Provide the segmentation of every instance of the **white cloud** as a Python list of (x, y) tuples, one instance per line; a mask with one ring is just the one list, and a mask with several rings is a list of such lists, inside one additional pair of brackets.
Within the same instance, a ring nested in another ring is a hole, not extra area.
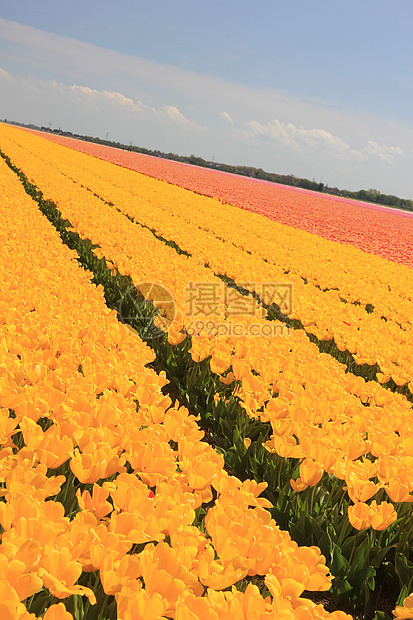
[(327, 151), (335, 151), (336, 153), (347, 154), (361, 161), (367, 157), (361, 152), (351, 148), (349, 143), (323, 129), (306, 129), (302, 127), (298, 127), (291, 123), (286, 124), (276, 119), (266, 124), (262, 124), (254, 120), (250, 121), (249, 125), (255, 135), (260, 136), (266, 136), (286, 146), (298, 149), (309, 147), (311, 149)]
[[(81, 98), (95, 105), (99, 102), (108, 103), (116, 107), (120, 107), (131, 112), (148, 113), (161, 116), (167, 119), (176, 125), (189, 129), (200, 130), (206, 129), (195, 122), (185, 117), (176, 106), (170, 105), (165, 105), (158, 109), (143, 103), (139, 100), (134, 101), (133, 99), (122, 94), (122, 93), (103, 90), (92, 89), (89, 87), (77, 85), (71, 85), (68, 90), (72, 94), (78, 99)], [(53, 82), (53, 87), (61, 91), (62, 86)]]
[(183, 125), (188, 125), (190, 122), (178, 109), (176, 106), (162, 106), (161, 113), (165, 114), (169, 118), (176, 123)]
[(119, 105), (129, 107), (136, 108), (138, 107), (135, 103), (130, 97), (126, 97), (122, 94), (117, 92), (113, 92), (104, 90), (105, 91), (101, 91), (102, 96), (103, 96), (110, 100)]
[(197, 132), (205, 132), (207, 128), (185, 117), (176, 106), (166, 105), (161, 108), (158, 112), (159, 114), (164, 116), (170, 120), (175, 124), (179, 126), (183, 127), (188, 130), (193, 130)]
[(0, 78), (3, 79), (11, 81), (13, 79), (11, 75), (5, 70), (0, 67)]
[(367, 146), (365, 150), (368, 154), (379, 158), (388, 163), (393, 163), (396, 156), (404, 156), (404, 151), (399, 147), (390, 146), (386, 145), (379, 145), (376, 141), (369, 140)]
[(232, 127), (233, 123), (233, 120), (229, 114), (225, 111), (223, 112), (219, 112), (219, 116), (220, 116), (226, 120)]
[[(109, 103), (116, 107), (117, 106), (136, 112), (142, 112), (145, 107), (149, 107), (141, 104), (141, 102), (135, 102), (132, 98), (127, 97), (120, 93), (111, 91), (93, 89), (89, 87), (80, 85), (72, 85), (68, 87), (69, 94), (73, 95), (78, 101), (83, 100), (96, 104), (99, 102)], [(56, 82), (52, 82), (53, 87), (60, 92), (67, 90), (64, 85)]]

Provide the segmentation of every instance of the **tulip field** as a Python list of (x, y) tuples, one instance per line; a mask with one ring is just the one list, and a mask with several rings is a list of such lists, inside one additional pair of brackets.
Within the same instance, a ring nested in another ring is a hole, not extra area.
[(57, 143), (99, 158), (205, 195), (218, 198), (223, 201), (262, 215), (279, 222), (342, 243), (350, 244), (362, 250), (413, 267), (413, 253), (411, 249), (411, 240), (413, 233), (413, 213), (373, 204), (317, 193), (294, 187), (286, 186), (183, 164), (172, 161), (99, 145), (99, 144), (67, 138), (59, 135), (34, 132)]
[(0, 124), (0, 275), (0, 528), (0, 620), (218, 620), (413, 619), (413, 296), (412, 261), (413, 217), (399, 213), (157, 159), (57, 137), (52, 138)]

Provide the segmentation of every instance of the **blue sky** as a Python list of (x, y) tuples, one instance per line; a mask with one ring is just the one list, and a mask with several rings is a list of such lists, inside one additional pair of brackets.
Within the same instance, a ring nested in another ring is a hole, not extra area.
[(411, 34), (413, 3), (409, 0), (289, 0), (237, 0), (148, 1), (44, 0), (0, 1), (0, 117), (103, 137), (149, 148), (240, 164), (253, 165), (270, 171), (301, 176), (348, 189), (373, 189), (413, 199), (413, 41)]

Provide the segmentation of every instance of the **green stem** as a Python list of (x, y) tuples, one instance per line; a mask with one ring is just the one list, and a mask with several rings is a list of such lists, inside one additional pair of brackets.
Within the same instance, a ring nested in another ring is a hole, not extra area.
[(357, 540), (359, 535), (359, 530), (357, 530), (356, 535), (355, 535), (352, 549), (348, 563), (350, 567), (351, 565), (352, 559), (353, 559), (356, 547)]

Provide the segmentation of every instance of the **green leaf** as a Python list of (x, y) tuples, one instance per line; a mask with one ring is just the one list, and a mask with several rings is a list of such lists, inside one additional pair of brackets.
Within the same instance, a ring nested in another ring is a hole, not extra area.
[(303, 531), (299, 528), (297, 524), (293, 523), (292, 523), (289, 528), (291, 537), (294, 541), (298, 543), (299, 546), (305, 546), (307, 543), (306, 537)]
[(348, 595), (353, 589), (351, 585), (348, 581), (347, 579), (338, 579), (333, 582), (334, 593), (340, 596), (343, 600), (343, 595), (347, 595), (346, 596), (347, 599)]
[(331, 571), (333, 575), (337, 578), (343, 579), (347, 576), (349, 568), (348, 561), (342, 556), (340, 548), (335, 544), (333, 543), (332, 555), (331, 560)]
[(389, 550), (394, 547), (394, 545), (390, 545), (382, 548), (372, 549), (372, 555), (371, 564), (373, 567), (377, 569), (382, 563)]
[(405, 598), (409, 595), (409, 590), (406, 584), (402, 588), (396, 603), (396, 605), (398, 605), (402, 606)]
[(359, 584), (365, 583), (372, 592), (375, 587), (375, 579), (376, 573), (375, 569), (371, 566), (370, 566), (356, 572), (356, 583)]
[(26, 603), (28, 611), (35, 614), (36, 616), (40, 616), (46, 609), (51, 603), (53, 599), (48, 591), (43, 589), (36, 594), (30, 599), (30, 603)]
[(373, 619), (374, 620), (392, 620), (392, 617), (382, 611), (377, 611)]
[(352, 566), (354, 566), (357, 572), (361, 571), (364, 567), (369, 566), (370, 568), (370, 557), (371, 545), (370, 540), (368, 537), (363, 541), (357, 545), (357, 551), (354, 558), (352, 562)]
[(315, 540), (318, 541), (323, 537), (324, 533), (316, 519), (315, 519), (311, 516), (309, 516), (309, 521)]
[(395, 571), (398, 577), (399, 577), (400, 585), (410, 588), (413, 578), (413, 564), (407, 560), (406, 556), (400, 552), (396, 552), (395, 557)]
[(318, 543), (317, 545), (326, 559), (327, 565), (331, 566), (330, 565), (330, 563), (332, 548), (331, 542), (327, 532), (323, 532), (322, 536), (318, 539)]

